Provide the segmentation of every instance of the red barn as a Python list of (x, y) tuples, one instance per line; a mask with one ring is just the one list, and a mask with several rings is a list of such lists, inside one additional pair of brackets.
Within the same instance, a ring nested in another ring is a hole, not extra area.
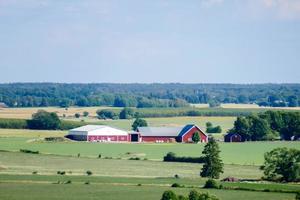
[(208, 137), (198, 126), (194, 125), (187, 125), (183, 127), (139, 127), (137, 131), (138, 133), (139, 141), (144, 142), (150, 142), (163, 143), (177, 141), (175, 142), (186, 143), (193, 142), (192, 137), (194, 133), (198, 132), (200, 138), (200, 142), (206, 142), (208, 141)]

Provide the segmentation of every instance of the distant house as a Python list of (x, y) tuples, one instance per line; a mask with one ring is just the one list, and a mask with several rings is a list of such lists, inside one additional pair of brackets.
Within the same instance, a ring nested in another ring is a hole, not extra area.
[(88, 125), (80, 127), (73, 129), (71, 129), (66, 137), (73, 140), (79, 141), (100, 142), (128, 142), (129, 140), (129, 136), (127, 132), (125, 131), (114, 128), (108, 126), (96, 125)]
[(143, 142), (154, 142), (158, 143), (175, 142), (186, 143), (193, 142), (192, 139), (193, 134), (197, 132), (199, 133), (200, 141), (201, 142), (206, 142), (208, 141), (208, 137), (198, 126), (190, 124), (182, 127), (139, 127), (137, 130), (137, 134), (135, 135), (132, 134), (131, 137), (132, 139), (138, 137), (138, 141)]
[(229, 133), (224, 136), (224, 141), (227, 142), (244, 142), (245, 140), (240, 134), (236, 133)]

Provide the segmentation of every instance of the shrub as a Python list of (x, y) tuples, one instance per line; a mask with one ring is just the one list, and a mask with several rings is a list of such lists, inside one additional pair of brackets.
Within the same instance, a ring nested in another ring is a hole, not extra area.
[(142, 186), (142, 184), (140, 183), (138, 184), (136, 185), (138, 186)]
[(69, 180), (65, 182), (63, 183), (65, 184), (71, 184), (72, 182), (73, 181)]
[(86, 174), (89, 176), (93, 174), (92, 171), (88, 170), (87, 169)]
[(85, 116), (86, 118), (89, 114), (89, 112), (85, 111), (83, 113), (84, 118)]
[(211, 188), (218, 189), (219, 187), (219, 186), (216, 180), (212, 179), (208, 179), (205, 184), (204, 187), (205, 188)]
[(178, 174), (176, 174), (175, 173), (174, 178), (179, 179), (180, 178)]
[(55, 130), (60, 128), (60, 123), (61, 123), (59, 118), (55, 112), (49, 112), (42, 110), (38, 110), (38, 112), (33, 114), (31, 120), (28, 120), (28, 127), (31, 129), (51, 130)]
[(170, 186), (173, 187), (181, 187), (181, 185), (177, 183), (174, 183)]
[(80, 114), (79, 113), (75, 113), (74, 117), (75, 115), (75, 118), (80, 118)]
[(39, 151), (35, 151), (24, 149), (20, 149), (20, 152), (25, 153), (38, 154), (39, 154)]
[(133, 157), (129, 158), (129, 160), (141, 160), (141, 158), (137, 157)]
[(86, 181), (85, 183), (84, 181), (84, 184), (89, 185), (90, 183), (90, 181)]
[(162, 200), (177, 200), (177, 196), (176, 195), (173, 191), (169, 190), (167, 191), (165, 191), (162, 196), (161, 199)]
[(66, 174), (65, 171), (57, 171), (57, 174), (60, 175), (65, 175)]
[(37, 171), (33, 171), (32, 174), (37, 174), (38, 172)]
[(0, 128), (11, 129), (24, 129), (28, 128), (27, 121), (29, 120), (23, 119), (0, 119)]

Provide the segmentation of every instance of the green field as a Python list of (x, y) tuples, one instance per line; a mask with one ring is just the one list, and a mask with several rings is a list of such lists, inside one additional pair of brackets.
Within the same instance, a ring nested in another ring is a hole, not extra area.
[[(125, 158), (137, 156), (144, 158), (155, 160), (162, 160), (164, 155), (169, 152), (174, 152), (181, 156), (200, 156), (203, 148), (205, 144), (180, 144), (174, 143), (165, 144), (143, 143), (139, 144), (125, 143), (120, 144), (110, 143), (98, 143), (76, 142), (45, 142), (31, 138), (9, 137), (0, 137), (0, 150), (18, 151), (21, 149), (27, 149), (39, 151), (45, 154), (68, 155), (76, 156), (79, 152), (83, 156), (92, 157), (96, 157), (100, 154), (104, 157)], [(287, 147), (300, 149), (300, 142), (281, 142), (258, 142), (236, 143), (235, 144), (229, 143), (220, 143), (221, 155), (224, 163), (229, 164), (252, 165), (261, 165), (263, 162), (263, 154), (277, 147)]]
[[(34, 200), (41, 200), (39, 199), (48, 200), (57, 199), (61, 200), (68, 199), (76, 199), (80, 200), (85, 199), (97, 200), (95, 199), (108, 200), (117, 200), (121, 199), (128, 200), (135, 200), (139, 199), (148, 200), (159, 200), (163, 192), (172, 188), (169, 187), (153, 185), (147, 186), (142, 186), (111, 184), (95, 184), (85, 185), (82, 183), (73, 183), (69, 185), (62, 185), (47, 183), (40, 183), (42, 182), (35, 183), (29, 182), (27, 183), (21, 182), (13, 183), (0, 183), (0, 190), (5, 191), (0, 193), (0, 199), (11, 199)], [(255, 192), (227, 190), (212, 190), (196, 189), (200, 192), (208, 192), (215, 195), (223, 200), (241, 200), (239, 199), (248, 200), (258, 199), (267, 200), (293, 200), (296, 194), (290, 193)], [(187, 195), (191, 189), (187, 188), (175, 188), (171, 189), (178, 194), (182, 194)]]
[[(296, 191), (300, 190), (300, 185), (294, 184), (260, 183), (221, 183), (227, 188), (235, 188), (254, 189), (258, 191), (222, 190), (207, 190), (201, 189), (206, 179), (199, 177), (200, 164), (180, 163), (167, 163), (156, 161), (137, 161), (110, 159), (87, 158), (77, 157), (48, 155), (37, 155), (21, 153), (4, 152), (0, 152), (0, 199), (88, 199), (117, 199), (121, 198), (126, 200), (137, 199), (159, 199), (163, 191), (171, 189), (180, 194), (187, 194), (191, 189), (191, 187), (195, 188), (201, 192), (208, 192), (217, 196), (222, 199), (249, 199), (293, 199)], [(221, 177), (232, 176), (243, 178), (259, 178), (261, 174), (257, 167), (249, 166), (245, 166), (225, 165), (225, 173)], [(262, 192), (266, 189), (271, 190), (281, 190), (293, 192), (294, 193)], [(185, 186), (187, 188), (171, 188), (170, 185), (175, 182)], [(91, 170), (94, 174), (91, 176), (85, 175), (86, 170)], [(66, 175), (57, 175), (56, 171), (66, 171)], [(60, 184), (70, 180), (72, 184)], [(174, 174), (180, 175), (179, 179), (174, 178)], [(37, 175), (32, 175), (33, 170), (37, 172)], [(88, 181), (89, 185), (83, 184)]]

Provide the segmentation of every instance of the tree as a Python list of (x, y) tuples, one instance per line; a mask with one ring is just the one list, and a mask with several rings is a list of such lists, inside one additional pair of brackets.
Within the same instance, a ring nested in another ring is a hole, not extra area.
[(135, 113), (133, 109), (132, 108), (128, 108), (126, 107), (120, 112), (119, 117), (121, 119), (132, 119), (134, 117)]
[(52, 112), (48, 112), (43, 110), (38, 110), (38, 112), (33, 114), (32, 117), (32, 119), (28, 121), (28, 127), (32, 129), (51, 130), (59, 129), (60, 127), (60, 120), (56, 113)]
[(275, 138), (275, 136), (272, 131), (269, 124), (268, 124), (267, 120), (258, 117), (253, 115), (251, 119), (251, 122), (252, 124), (249, 130), (250, 136), (251, 134), (251, 139), (252, 141), (263, 140), (269, 140)]
[(162, 196), (161, 200), (177, 200), (178, 199), (177, 196), (173, 191), (169, 190), (167, 191), (165, 191)]
[(120, 114), (116, 111), (111, 109), (100, 109), (102, 110), (97, 110), (96, 112), (99, 118), (102, 119), (118, 119), (119, 115)]
[(199, 132), (195, 132), (192, 137), (192, 141), (195, 143), (198, 143), (200, 140)]
[(220, 154), (219, 146), (215, 140), (214, 138), (211, 138), (207, 144), (206, 144), (202, 153), (205, 156), (203, 157), (204, 163), (200, 174), (202, 177), (217, 178), (215, 179), (219, 178), (220, 174), (223, 173), (223, 164), (219, 154)]
[(295, 181), (299, 181), (300, 179), (300, 164), (299, 166), (300, 158), (300, 150), (294, 149), (280, 148), (276, 148), (269, 152), (265, 153), (264, 158), (265, 159), (264, 164), (261, 168), (264, 172), (265, 178), (269, 180), (279, 180), (288, 182)]
[(75, 113), (74, 117), (75, 115), (75, 118), (80, 118), (80, 114), (79, 113)]
[(89, 112), (85, 111), (83, 113), (84, 118), (85, 116), (86, 118), (89, 114)]
[(147, 121), (143, 119), (139, 118), (136, 118), (132, 125), (132, 130), (136, 131), (138, 127), (144, 127), (148, 126)]

